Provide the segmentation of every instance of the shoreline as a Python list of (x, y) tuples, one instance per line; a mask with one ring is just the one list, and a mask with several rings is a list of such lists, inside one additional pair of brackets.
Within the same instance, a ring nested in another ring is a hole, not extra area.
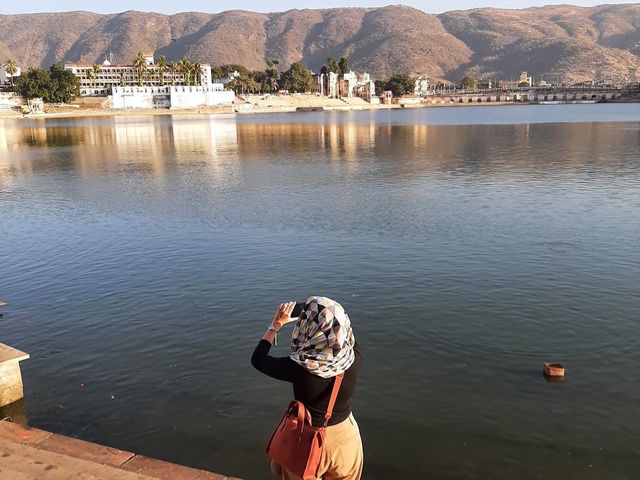
[[(400, 104), (314, 105), (293, 105), (261, 106), (243, 109), (244, 104), (212, 107), (203, 107), (191, 109), (137, 109), (117, 110), (101, 108), (72, 108), (68, 107), (63, 110), (32, 114), (23, 114), (17, 111), (0, 111), (0, 119), (14, 119), (21, 120), (100, 117), (147, 116), (183, 116), (206, 115), (241, 115), (312, 112), (341, 112), (410, 109), (485, 107), (539, 105), (539, 102), (509, 102), (459, 103), (434, 103)], [(640, 103), (632, 100), (623, 102), (602, 102), (621, 104)]]

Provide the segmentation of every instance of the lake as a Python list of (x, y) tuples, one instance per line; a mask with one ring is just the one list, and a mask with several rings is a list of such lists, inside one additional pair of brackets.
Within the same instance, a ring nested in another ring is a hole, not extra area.
[[(365, 441), (365, 479), (459, 479), (632, 480), (640, 473), (640, 105), (594, 105), (478, 107), (228, 116), (149, 116), (0, 120), (0, 298), (10, 303), (0, 321), (0, 340), (32, 354), (22, 365), (29, 425), (249, 480), (268, 478), (263, 450), (291, 395), (290, 387), (253, 371), (248, 360), (279, 303), (321, 293), (344, 304), (363, 350), (363, 368), (353, 407)], [(567, 375), (563, 383), (547, 383), (541, 372), (545, 360), (566, 363)], [(282, 333), (275, 354), (287, 355), (287, 332)]]

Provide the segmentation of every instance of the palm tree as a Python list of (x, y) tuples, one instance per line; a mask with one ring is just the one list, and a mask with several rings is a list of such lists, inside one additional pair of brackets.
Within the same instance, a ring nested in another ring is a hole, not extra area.
[(119, 76), (119, 82), (121, 87), (124, 87), (126, 82), (125, 81), (125, 73), (123, 72), (121, 72)]
[(137, 71), (138, 75), (138, 82), (139, 86), (143, 86), (144, 82), (144, 74), (148, 67), (147, 61), (145, 57), (142, 52), (138, 52), (134, 60), (133, 65)]
[(195, 62), (192, 66), (193, 66), (193, 69), (195, 76), (194, 80), (196, 85), (202, 85), (202, 77), (203, 71), (202, 67), (200, 63)]
[(101, 69), (101, 66), (97, 64), (94, 64), (92, 68), (93, 75), (94, 81), (94, 89), (96, 86), (96, 82), (97, 74), (100, 73)]
[(88, 81), (89, 79), (90, 85), (93, 84), (94, 84), (95, 74), (93, 70), (91, 69), (89, 70), (87, 70), (86, 74)]
[(267, 63), (268, 68), (265, 72), (272, 78), (278, 78), (278, 73), (279, 75), (278, 69), (279, 61), (276, 59), (268, 59), (266, 63)]
[(178, 63), (178, 67), (184, 78), (182, 82), (186, 85), (191, 85), (191, 74), (193, 70), (193, 63), (188, 59), (184, 58)]
[(177, 63), (172, 61), (172, 62), (169, 63), (169, 67), (171, 71), (172, 75), (172, 79), (171, 84), (174, 85), (175, 85), (176, 81), (175, 80), (175, 76), (178, 66), (178, 64)]
[(181, 73), (183, 78), (181, 83), (182, 85), (186, 85), (186, 78), (187, 60), (183, 58), (178, 63), (177, 61), (176, 67), (177, 71)]
[(158, 60), (157, 65), (160, 77), (160, 84), (164, 86), (164, 74), (169, 68), (169, 64), (165, 56), (160, 56)]
[(18, 67), (16, 63), (13, 59), (8, 59), (4, 64), (4, 66), (6, 74), (9, 74), (10, 78), (10, 82), (12, 87), (14, 86), (14, 75), (17, 73)]

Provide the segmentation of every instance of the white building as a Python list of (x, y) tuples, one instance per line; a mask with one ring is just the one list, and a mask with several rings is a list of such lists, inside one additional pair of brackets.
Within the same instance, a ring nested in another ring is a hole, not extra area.
[(316, 74), (313, 77), (312, 93), (314, 93), (331, 98), (338, 98), (339, 94), (339, 75), (333, 72)]
[(128, 86), (122, 87), (116, 86), (112, 88), (112, 93), (109, 97), (113, 109), (159, 109), (163, 108), (178, 109), (186, 109), (204, 106), (210, 106), (232, 104), (235, 99), (235, 93), (230, 90), (224, 90), (223, 85), (218, 83), (205, 86)]
[(533, 86), (533, 77), (528, 75), (527, 71), (522, 71), (518, 82), (518, 86)]
[(414, 95), (418, 97), (423, 97), (427, 96), (431, 94), (429, 78), (425, 76), (419, 76), (415, 81), (414, 91)]
[(375, 83), (371, 78), (370, 74), (366, 72), (362, 73), (356, 73), (351, 71), (345, 74), (338, 74), (331, 72), (324, 74), (322, 73), (313, 75), (313, 80), (312, 93), (331, 98), (342, 98), (359, 97), (369, 101), (375, 98)]
[[(0, 62), (0, 84), (4, 85), (7, 84), (11, 84), (11, 79), (12, 75), (6, 72), (5, 66), (3, 61), (1, 64)], [(15, 82), (15, 79), (21, 75), (21, 71), (20, 67), (16, 67), (16, 72), (13, 76)]]
[[(113, 87), (139, 86), (139, 71), (132, 65), (115, 65), (106, 59), (101, 65), (83, 64), (65, 64), (64, 68), (72, 72), (79, 78), (81, 85), (81, 95), (107, 95)], [(153, 54), (144, 53), (147, 67), (143, 75), (143, 86), (183, 85), (187, 79), (184, 73), (175, 68), (169, 67), (163, 72), (155, 62)], [(201, 74), (195, 79), (195, 83), (204, 86), (212, 85), (211, 65), (207, 64), (201, 64)]]
[(375, 94), (375, 83), (371, 77), (369, 73), (365, 72), (361, 74), (357, 74), (356, 91), (357, 96), (364, 99), (369, 102), (371, 102), (378, 99)]

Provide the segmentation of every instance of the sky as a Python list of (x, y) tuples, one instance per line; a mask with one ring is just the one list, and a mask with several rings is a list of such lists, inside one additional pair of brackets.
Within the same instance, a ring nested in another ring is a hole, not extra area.
[(14, 1), (2, 0), (0, 7), (0, 14), (86, 10), (101, 13), (113, 13), (128, 10), (135, 10), (159, 12), (168, 14), (189, 11), (196, 11), (213, 13), (234, 9), (240, 9), (263, 12), (285, 11), (291, 9), (345, 7), (353, 6), (374, 7), (400, 3), (418, 8), (429, 13), (441, 13), (445, 11), (483, 7), (520, 8), (558, 3), (567, 3), (575, 5), (590, 6), (608, 3), (624, 3), (620, 2), (579, 0), (554, 1), (550, 0), (451, 0), (440, 2), (417, 0), (283, 0), (268, 2), (261, 0), (168, 0), (164, 1), (138, 0), (111, 0), (107, 1), (67, 0), (56, 2), (49, 0), (30, 0)]

